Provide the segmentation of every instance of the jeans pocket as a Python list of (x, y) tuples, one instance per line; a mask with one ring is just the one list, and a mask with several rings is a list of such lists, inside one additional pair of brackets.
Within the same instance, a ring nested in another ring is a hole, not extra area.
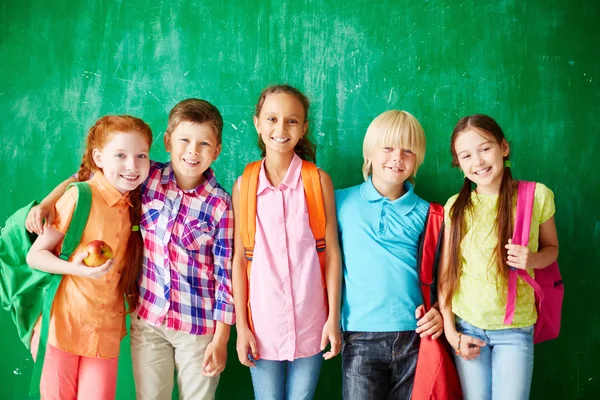
[(523, 333), (529, 335), (533, 335), (534, 331), (534, 325), (530, 325), (530, 326), (519, 328), (515, 328), (514, 327), (515, 331)]
[(342, 331), (342, 338), (344, 342), (348, 341), (352, 341), (360, 338), (366, 334), (363, 332), (348, 331), (344, 331), (343, 333)]
[(471, 326), (468, 322), (458, 316), (455, 316), (455, 325), (457, 329), (457, 330), (461, 331), (466, 330)]

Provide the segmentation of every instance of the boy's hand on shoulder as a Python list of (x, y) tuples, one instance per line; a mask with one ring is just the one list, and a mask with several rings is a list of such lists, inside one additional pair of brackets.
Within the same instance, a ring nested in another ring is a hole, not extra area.
[(340, 352), (341, 348), (342, 339), (341, 338), (341, 331), (339, 321), (328, 319), (323, 327), (321, 343), (321, 351), (324, 351), (326, 347), (328, 342), (330, 343), (330, 350), (322, 355), (325, 360), (328, 360), (336, 356)]
[(256, 365), (248, 357), (250, 354), (255, 360), (258, 356), (257, 347), (255, 338), (253, 334), (249, 328), (241, 328), (238, 323), (236, 325), (237, 335), (236, 348), (238, 356), (240, 363), (248, 367), (253, 367)]
[(51, 206), (46, 204), (43, 202), (31, 208), (26, 218), (25, 225), (26, 229), (30, 232), (36, 233), (38, 235), (42, 235), (44, 231), (44, 226), (50, 226), (54, 223), (55, 215), (55, 210), (53, 205)]
[(209, 377), (214, 377), (219, 375), (225, 368), (227, 357), (227, 340), (220, 340), (215, 337), (207, 347), (204, 357), (202, 375)]
[(433, 306), (426, 314), (423, 304), (417, 307), (415, 312), (415, 316), (417, 319), (417, 327), (416, 332), (422, 338), (429, 336), (434, 340), (441, 336), (443, 332), (443, 320), (441, 315), (439, 311)]

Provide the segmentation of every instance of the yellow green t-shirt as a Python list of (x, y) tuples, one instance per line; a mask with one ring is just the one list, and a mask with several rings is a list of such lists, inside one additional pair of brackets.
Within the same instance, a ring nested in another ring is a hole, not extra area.
[[(452, 309), (454, 313), (471, 324), (482, 329), (495, 329), (518, 328), (533, 325), (537, 319), (533, 289), (519, 277), (517, 284), (517, 295), (513, 325), (503, 325), (506, 303), (506, 294), (499, 291), (496, 284), (497, 272), (495, 251), (498, 239), (494, 223), (497, 211), (497, 196), (483, 195), (473, 191), (471, 195), (473, 206), (470, 212), (466, 212), (464, 218), (465, 234), (460, 246), (461, 260), (461, 273), (459, 279), (459, 287), (452, 298)], [(540, 225), (550, 219), (555, 214), (554, 196), (552, 191), (542, 184), (537, 183), (535, 193), (528, 248), (534, 253), (538, 252), (539, 229)], [(450, 209), (459, 195), (454, 195), (445, 204), (445, 223), (450, 226)], [(516, 210), (516, 196), (514, 202), (513, 216)], [(533, 271), (529, 273), (533, 276)]]

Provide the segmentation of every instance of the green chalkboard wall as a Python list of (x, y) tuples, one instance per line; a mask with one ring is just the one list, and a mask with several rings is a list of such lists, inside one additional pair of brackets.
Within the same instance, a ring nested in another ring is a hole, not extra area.
[[(422, 122), (428, 138), (427, 156), (417, 179), (417, 192), (427, 200), (443, 202), (460, 188), (461, 174), (450, 167), (449, 136), (454, 124), (463, 115), (486, 112), (497, 119), (513, 143), (513, 169), (519, 178), (542, 181), (555, 192), (562, 267), (567, 290), (561, 339), (537, 346), (532, 395), (534, 399), (600, 399), (600, 302), (596, 292), (600, 278), (600, 132), (598, 125), (600, 90), (600, 6), (596, 0), (514, 0), (276, 1), (144, 1), (4, 0), (0, 6), (0, 122), (1, 220), (33, 198), (39, 199), (78, 167), (85, 132), (102, 114), (132, 114), (149, 122), (157, 138), (151, 154), (157, 160), (167, 159), (161, 139), (171, 107), (186, 97), (202, 97), (214, 103), (225, 117), (224, 149), (215, 167), (219, 181), (228, 189), (245, 164), (258, 157), (251, 117), (257, 96), (268, 83), (289, 83), (303, 90), (313, 102), (310, 117), (312, 134), (318, 143), (318, 164), (330, 173), (337, 189), (361, 182), (361, 139), (370, 121), (382, 111), (393, 108), (409, 110)], [(19, 342), (7, 314), (1, 310), (0, 362), (0, 399), (25, 399), (32, 360)], [(238, 364), (231, 339), (229, 360), (218, 391), (218, 399), (251, 399), (250, 373)], [(318, 399), (341, 398), (340, 358), (325, 363), (318, 387)], [(123, 342), (117, 399), (134, 399), (128, 337)]]

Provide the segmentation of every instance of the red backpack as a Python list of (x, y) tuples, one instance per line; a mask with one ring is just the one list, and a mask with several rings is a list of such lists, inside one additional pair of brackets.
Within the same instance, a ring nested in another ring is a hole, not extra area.
[[(421, 339), (412, 394), (412, 400), (458, 400), (463, 398), (458, 374), (454, 362), (450, 346), (443, 335), (434, 341), (430, 336)], [(418, 259), (417, 267), (419, 275), (420, 287), (426, 311), (429, 311), (436, 298), (437, 278), (437, 270), (443, 235), (444, 217), (444, 207), (432, 202), (429, 208), (424, 230), (419, 240)]]
[[(530, 285), (535, 290), (538, 318), (534, 328), (534, 343), (537, 343), (557, 338), (560, 332), (562, 304), (564, 295), (564, 287), (557, 261), (545, 268), (535, 270), (535, 280), (525, 270), (510, 268), (508, 278), (508, 292), (504, 324), (508, 325), (512, 324), (515, 308), (516, 298), (517, 278), (520, 277)], [(528, 246), (536, 182), (519, 181), (518, 186), (516, 215), (512, 243)]]

